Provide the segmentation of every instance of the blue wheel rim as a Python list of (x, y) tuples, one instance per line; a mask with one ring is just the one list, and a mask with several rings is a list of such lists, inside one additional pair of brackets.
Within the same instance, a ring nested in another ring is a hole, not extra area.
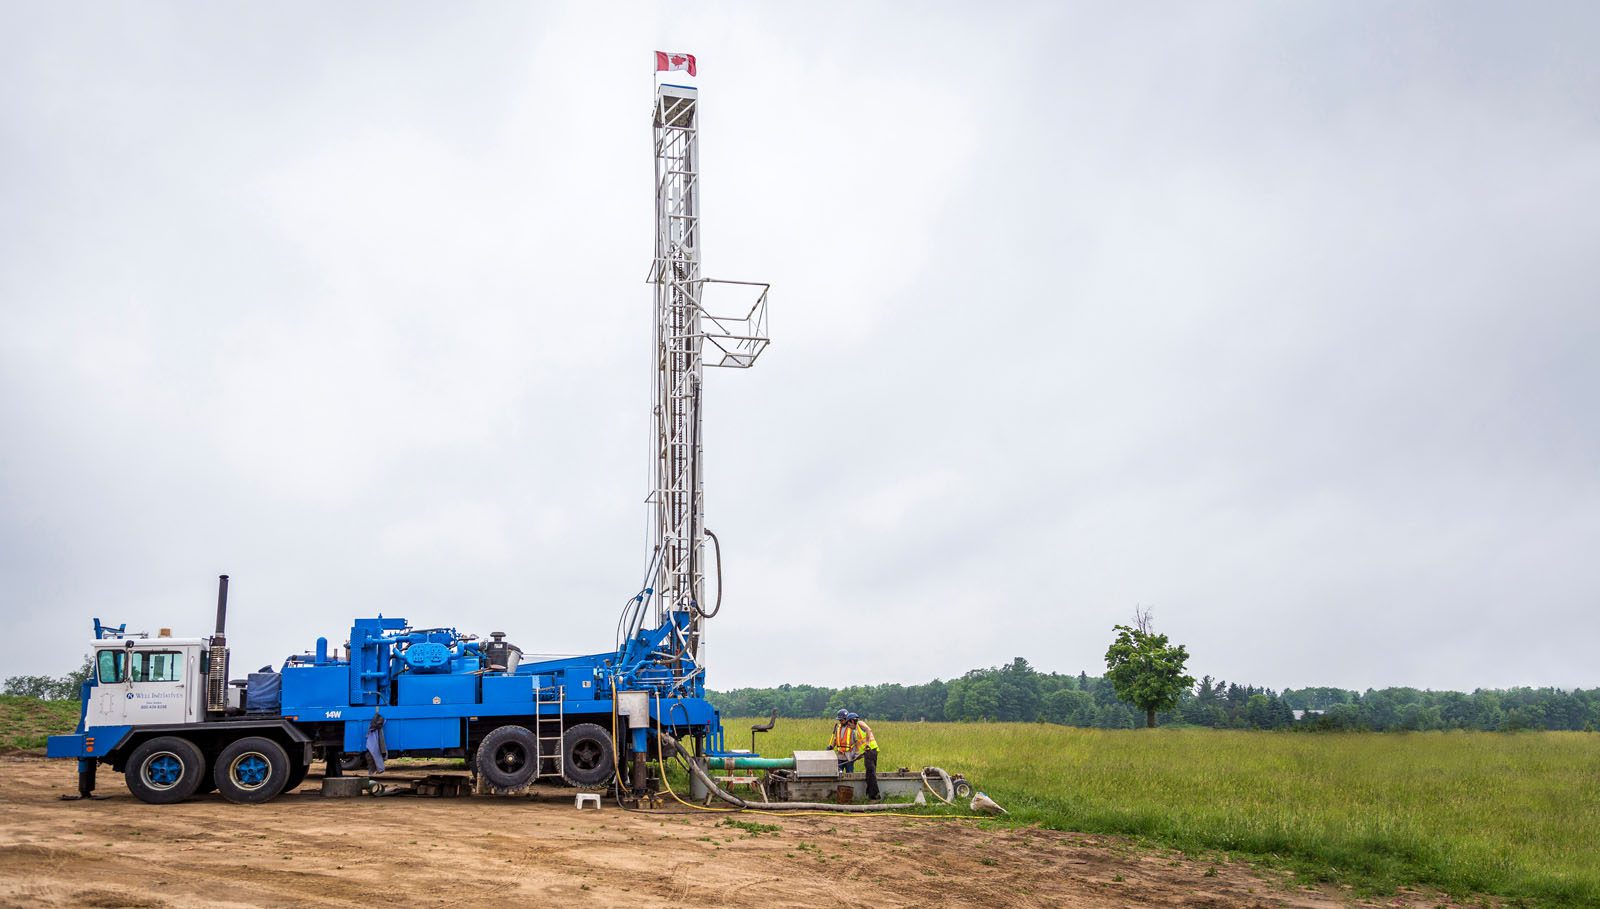
[(171, 752), (158, 752), (145, 761), (141, 772), (144, 781), (151, 789), (168, 790), (177, 785), (183, 777), (184, 765), (181, 759)]
[(271, 775), (271, 765), (265, 756), (258, 752), (248, 752), (235, 758), (231, 764), (229, 770), (231, 781), (241, 789), (256, 789), (265, 784)]

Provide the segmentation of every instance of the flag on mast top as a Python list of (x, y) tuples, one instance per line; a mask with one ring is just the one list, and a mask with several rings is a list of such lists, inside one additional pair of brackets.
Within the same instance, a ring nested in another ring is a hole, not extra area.
[(675, 71), (685, 71), (691, 76), (697, 76), (695, 56), (690, 54), (656, 51), (656, 72)]

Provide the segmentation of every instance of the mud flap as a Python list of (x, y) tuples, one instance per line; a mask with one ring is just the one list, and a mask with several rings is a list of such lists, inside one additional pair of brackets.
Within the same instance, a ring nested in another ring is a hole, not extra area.
[(379, 714), (375, 713), (370, 723), (366, 738), (366, 751), (371, 763), (374, 773), (383, 773), (385, 768), (385, 754), (386, 750), (383, 732), (384, 718)]

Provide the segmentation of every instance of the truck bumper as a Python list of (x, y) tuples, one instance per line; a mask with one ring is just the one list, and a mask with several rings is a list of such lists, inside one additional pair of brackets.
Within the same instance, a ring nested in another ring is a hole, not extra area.
[(87, 756), (87, 742), (88, 736), (80, 734), (50, 736), (47, 741), (46, 757), (55, 758), (75, 758)]
[(50, 736), (47, 741), (46, 755), (51, 758), (100, 758), (109, 752), (125, 738), (130, 727), (124, 726), (97, 727), (89, 732)]

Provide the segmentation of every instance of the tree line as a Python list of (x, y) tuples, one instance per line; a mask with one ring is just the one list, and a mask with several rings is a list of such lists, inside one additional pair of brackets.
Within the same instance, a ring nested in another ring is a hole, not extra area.
[[(1278, 690), (1205, 678), (1183, 691), (1175, 707), (1156, 712), (1159, 725), (1246, 729), (1385, 731), (1470, 730), (1600, 730), (1600, 688), (1568, 690), (1553, 688), (1478, 689), (1470, 693), (1402, 688), (1355, 690), (1318, 687)], [(803, 685), (711, 691), (707, 696), (724, 716), (764, 716), (775, 710), (782, 718), (823, 717), (845, 707), (867, 718), (898, 721), (959, 722), (995, 721), (1052, 723), (1079, 727), (1128, 728), (1144, 725), (1144, 712), (1119, 699), (1114, 686), (1104, 677), (1039, 672), (1020, 656), (1004, 665), (971, 671), (958, 678), (915, 685), (886, 684), (837, 688)]]
[(79, 698), (82, 684), (87, 680), (92, 670), (92, 660), (86, 655), (78, 670), (61, 677), (38, 675), (16, 676), (6, 678), (0, 691), (3, 695), (29, 697), (45, 700), (75, 700)]
[[(1600, 731), (1600, 688), (1567, 690), (1556, 688), (1478, 689), (1470, 693), (1399, 687), (1361, 691), (1324, 687), (1277, 690), (1205, 678), (1182, 692), (1174, 708), (1156, 711), (1158, 724), (1237, 729), (1288, 729), (1314, 731), (1545, 730)], [(710, 691), (708, 697), (724, 716), (764, 716), (775, 710), (785, 718), (822, 717), (846, 707), (869, 719), (941, 722), (1040, 722), (1094, 728), (1134, 728), (1144, 723), (1143, 711), (1118, 698), (1115, 686), (1105, 677), (1040, 672), (1019, 656), (1003, 666), (972, 670), (959, 678), (916, 685), (885, 684), (836, 688), (802, 685)], [(18, 676), (5, 679), (2, 693), (51, 700), (74, 700), (91, 667), (87, 660), (77, 671), (63, 677)]]

